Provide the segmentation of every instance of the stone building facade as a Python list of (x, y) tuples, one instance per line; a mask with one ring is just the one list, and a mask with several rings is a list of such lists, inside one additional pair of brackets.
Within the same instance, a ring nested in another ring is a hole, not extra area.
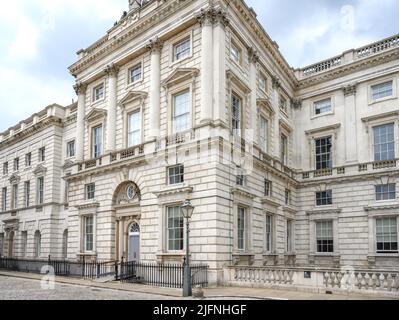
[(399, 129), (399, 36), (392, 37), (301, 69), (292, 69), (256, 19), (256, 13), (241, 0), (153, 0), (140, 3), (130, 1), (130, 8), (105, 36), (89, 47), (78, 52), (78, 61), (68, 69), (76, 79), (78, 102), (66, 107), (52, 105), (0, 135), (0, 163), (4, 168), (1, 176), (0, 251), (4, 255), (25, 258), (45, 258), (49, 255), (59, 258), (121, 260), (168, 263), (183, 262), (185, 231), (179, 207), (185, 199), (190, 199), (196, 208), (190, 226), (190, 250), (193, 261), (209, 263), (212, 283), (224, 281), (226, 266), (282, 266), (338, 268), (344, 266), (366, 269), (397, 269), (399, 265), (398, 239), (399, 233), (398, 171)]

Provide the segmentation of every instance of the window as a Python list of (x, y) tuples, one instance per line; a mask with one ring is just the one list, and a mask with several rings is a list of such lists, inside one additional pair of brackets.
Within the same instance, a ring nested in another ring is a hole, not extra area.
[(67, 142), (67, 158), (71, 158), (75, 156), (75, 140), (74, 140)]
[(233, 94), (232, 97), (232, 127), (233, 131), (239, 135), (241, 135), (241, 126), (242, 102), (240, 98)]
[(89, 184), (88, 183), (85, 187), (85, 194), (86, 200), (91, 200), (95, 198), (95, 184), (93, 183)]
[(4, 233), (0, 233), (0, 256), (3, 256), (4, 254)]
[(260, 74), (259, 79), (259, 89), (266, 93), (267, 91), (267, 79), (264, 75)]
[(65, 230), (63, 234), (62, 252), (62, 255), (63, 259), (67, 259), (68, 253), (68, 230)]
[(19, 169), (19, 158), (15, 158), (17, 159), (14, 159), (14, 171), (18, 171)]
[(231, 57), (233, 61), (240, 65), (242, 60), (242, 52), (238, 45), (236, 45), (233, 41), (231, 44)]
[(391, 97), (393, 94), (393, 81), (389, 81), (384, 83), (371, 86), (371, 91), (372, 99), (373, 101), (388, 97)]
[(7, 175), (8, 173), (8, 162), (5, 162), (3, 165), (3, 175)]
[(168, 207), (167, 210), (167, 251), (180, 251), (184, 249), (184, 224), (183, 217), (180, 206), (176, 206), (174, 207)]
[(191, 96), (189, 91), (184, 91), (173, 96), (173, 125), (174, 133), (178, 133), (186, 131), (190, 128), (190, 111), (191, 107), (190, 96)]
[(94, 220), (93, 216), (88, 216), (84, 217), (84, 248), (85, 252), (92, 252), (94, 247)]
[(37, 204), (43, 204), (44, 202), (44, 179), (45, 178), (41, 177), (37, 179)]
[(285, 189), (285, 203), (286, 205), (290, 205), (291, 203), (291, 191), (289, 189)]
[(287, 252), (290, 253), (293, 251), (292, 241), (293, 229), (293, 221), (291, 220), (287, 220), (286, 240), (287, 242), (286, 244)]
[(331, 221), (318, 221), (320, 222), (316, 222), (316, 236), (317, 252), (320, 253), (333, 253), (334, 251), (333, 230), (333, 222)]
[(188, 37), (183, 40), (179, 42), (173, 46), (173, 61), (177, 61), (185, 58), (189, 56), (190, 56), (191, 50), (191, 41), (190, 37)]
[(179, 165), (175, 166), (168, 168), (168, 180), (170, 185), (182, 183), (184, 182), (184, 165)]
[(238, 206), (237, 225), (237, 246), (238, 250), (244, 251), (245, 249), (245, 233), (246, 225), (245, 220), (246, 216), (246, 212), (245, 208), (239, 207)]
[(138, 81), (142, 79), (142, 67), (141, 63), (140, 63), (129, 69), (129, 82), (130, 84)]
[(260, 139), (259, 144), (260, 142), (260, 147), (263, 152), (267, 153), (268, 149), (268, 120), (262, 116), (260, 118), (260, 133), (259, 135)]
[(394, 128), (394, 124), (385, 124), (387, 125), (378, 126), (373, 128), (374, 138), (374, 160), (378, 161), (395, 160), (395, 149)]
[(316, 193), (316, 204), (317, 206), (321, 206), (332, 205), (332, 190), (327, 190), (329, 191), (317, 192)]
[(282, 95), (280, 95), (279, 98), (279, 106), (280, 110), (287, 114), (287, 99)]
[(377, 201), (392, 200), (396, 199), (396, 184), (388, 184), (384, 185), (379, 185), (375, 186), (376, 198)]
[(280, 158), (281, 162), (285, 165), (287, 165), (288, 161), (288, 141), (287, 137), (283, 134), (281, 134), (280, 139)]
[(24, 205), (25, 207), (29, 207), (30, 203), (30, 181), (26, 181), (24, 184)]
[(45, 160), (45, 147), (39, 149), (38, 158), (39, 162), (44, 162)]
[(103, 83), (97, 86), (93, 89), (93, 102), (95, 102), (104, 99), (104, 85)]
[(97, 158), (101, 156), (102, 154), (102, 130), (102, 126), (98, 126), (92, 129), (92, 131), (92, 154), (94, 158)]
[(269, 180), (265, 179), (264, 184), (264, 190), (265, 196), (270, 197), (272, 196), (272, 182)]
[(244, 186), (245, 184), (245, 176), (241, 173), (239, 174), (237, 174), (236, 177), (236, 184), (239, 186)]
[(315, 140), (316, 156), (316, 170), (329, 169), (333, 168), (332, 167), (332, 138), (330, 137), (327, 137), (318, 139)]
[(272, 246), (273, 228), (273, 217), (270, 215), (266, 215), (266, 222), (265, 231), (266, 241), (265, 246), (266, 244), (266, 252), (272, 252)]
[(41, 253), (41, 235), (40, 231), (36, 231), (35, 233), (34, 240), (35, 247), (34, 248), (34, 253), (35, 257), (40, 257)]
[(128, 115), (128, 147), (132, 147), (140, 144), (141, 142), (141, 111), (139, 110)]
[(27, 231), (22, 231), (21, 235), (22, 239), (22, 249), (21, 251), (22, 257), (26, 257), (27, 251)]
[(4, 187), (2, 190), (2, 211), (6, 211), (7, 209), (7, 187)]
[(398, 253), (398, 239), (397, 218), (377, 218), (376, 221), (376, 227), (377, 249), (377, 253)]
[(320, 115), (326, 113), (328, 113), (332, 111), (332, 105), (331, 98), (328, 98), (314, 103), (314, 114), (316, 115)]
[(14, 184), (12, 187), (12, 209), (17, 209), (18, 207), (18, 184)]
[(25, 165), (26, 167), (30, 167), (32, 163), (32, 155), (33, 154), (29, 153), (25, 155)]

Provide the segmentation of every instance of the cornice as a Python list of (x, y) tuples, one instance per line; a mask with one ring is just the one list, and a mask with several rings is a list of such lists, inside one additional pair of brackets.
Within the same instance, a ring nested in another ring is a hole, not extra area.
[(328, 126), (314, 129), (305, 131), (306, 136), (307, 135), (310, 135), (321, 132), (335, 130), (339, 129), (342, 126), (340, 125), (342, 124), (339, 123), (335, 124)]
[(373, 211), (390, 210), (399, 209), (399, 203), (391, 203), (393, 204), (376, 205), (372, 205), (364, 207), (364, 210), (367, 212)]
[[(190, 1), (174, 0), (169, 0), (162, 3), (158, 8), (154, 10), (146, 16), (136, 22), (116, 36), (110, 39), (108, 34), (102, 38), (88, 49), (83, 50), (88, 54), (82, 58), (71, 66), (69, 68), (70, 73), (75, 76), (84, 69), (92, 65), (101, 58), (106, 56), (118, 49), (135, 38), (139, 34), (141, 34), (161, 21), (163, 21), (172, 14), (176, 13), (184, 7), (190, 4)], [(87, 52), (92, 50), (94, 52)]]
[(361, 120), (366, 123), (370, 122), (371, 121), (377, 120), (385, 118), (399, 116), (399, 110), (397, 111), (393, 111), (385, 113), (374, 115), (367, 117), (362, 118)]
[(281, 206), (281, 204), (274, 200), (269, 197), (265, 197), (261, 198), (261, 204), (266, 204), (277, 208)]
[(232, 189), (231, 187), (231, 192), (233, 195), (237, 194), (241, 196), (245, 197), (252, 200), (256, 198), (256, 195), (242, 188), (237, 187), (233, 187)]
[(298, 89), (302, 89), (324, 82), (340, 78), (358, 71), (360, 71), (392, 61), (399, 58), (399, 48), (379, 54), (361, 59), (352, 63), (344, 65), (328, 71), (303, 79), (299, 81)]
[(96, 202), (95, 203), (91, 203), (79, 205), (75, 206), (75, 208), (79, 210), (88, 209), (94, 209), (92, 208), (98, 209), (96, 208), (100, 207), (100, 203)]
[(342, 209), (336, 208), (328, 208), (324, 209), (317, 209), (306, 211), (306, 214), (309, 215), (326, 214), (338, 214), (342, 212)]
[(173, 195), (180, 194), (184, 194), (184, 193), (188, 194), (193, 192), (193, 187), (180, 187), (176, 188), (172, 188), (160, 191), (153, 192), (158, 198)]
[(31, 126), (26, 128), (20, 132), (16, 133), (11, 137), (7, 138), (0, 143), (0, 150), (2, 150), (8, 146), (12, 144), (16, 143), (38, 132), (51, 126), (52, 125), (57, 125), (61, 127), (63, 126), (62, 121), (62, 119), (54, 116), (51, 116), (46, 118), (35, 124)]

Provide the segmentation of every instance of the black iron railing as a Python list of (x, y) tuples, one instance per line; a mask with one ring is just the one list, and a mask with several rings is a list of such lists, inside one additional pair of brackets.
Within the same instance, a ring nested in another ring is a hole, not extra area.
[[(92, 279), (96, 279), (108, 277), (113, 280), (129, 283), (136, 283), (154, 286), (174, 288), (183, 288), (183, 273), (184, 267), (180, 264), (164, 264), (135, 262), (99, 261), (81, 261), (57, 260), (49, 258), (47, 259), (22, 259), (3, 257), (0, 256), (0, 269), (12, 271), (43, 274), (50, 272), (57, 276)], [(191, 272), (192, 286), (208, 287), (208, 265), (194, 264), (191, 267)]]
[[(154, 286), (174, 288), (183, 288), (183, 272), (184, 268), (183, 265), (177, 264), (139, 263), (135, 262), (121, 262), (119, 270), (116, 279), (123, 282), (138, 283)], [(208, 266), (206, 265), (196, 264), (191, 266), (191, 273), (192, 285), (206, 287), (208, 286)]]

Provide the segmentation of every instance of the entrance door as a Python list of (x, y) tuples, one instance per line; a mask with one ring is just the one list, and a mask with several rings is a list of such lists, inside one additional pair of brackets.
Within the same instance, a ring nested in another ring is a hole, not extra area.
[(8, 257), (13, 258), (14, 251), (13, 253), (14, 245), (14, 231), (12, 231), (9, 236), (9, 244), (8, 253)]
[(129, 228), (129, 235), (128, 246), (129, 244), (128, 253), (128, 261), (131, 262), (139, 262), (140, 256), (140, 229), (139, 225), (135, 221)]

